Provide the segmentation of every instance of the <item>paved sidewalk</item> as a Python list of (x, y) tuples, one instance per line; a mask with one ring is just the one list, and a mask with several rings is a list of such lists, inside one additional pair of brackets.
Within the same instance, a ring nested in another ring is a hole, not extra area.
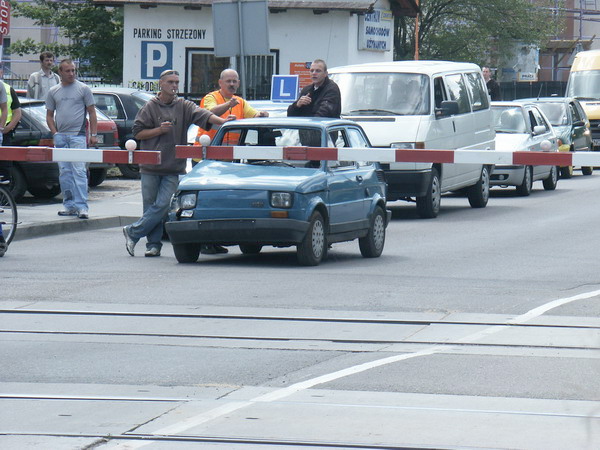
[(18, 223), (14, 241), (51, 235), (122, 226), (129, 224), (141, 216), (142, 212), (142, 203), (140, 181), (114, 178), (109, 178), (99, 186), (90, 189), (88, 202), (89, 206), (89, 219), (85, 220), (74, 217), (61, 217), (56, 213), (62, 209), (62, 201), (60, 196), (50, 200), (42, 201), (26, 198), (17, 205)]

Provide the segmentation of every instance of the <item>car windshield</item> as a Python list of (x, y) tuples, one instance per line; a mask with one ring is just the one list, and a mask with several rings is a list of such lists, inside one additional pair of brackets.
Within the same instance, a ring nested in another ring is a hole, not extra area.
[(133, 92), (131, 96), (135, 104), (136, 108), (141, 109), (148, 101), (154, 97), (155, 96), (151, 93), (143, 91), (135, 91), (137, 92)]
[(429, 79), (426, 75), (407, 73), (340, 73), (331, 75), (340, 88), (342, 100), (342, 115), (349, 115), (353, 116), (362, 115), (428, 115), (430, 111), (430, 94)]
[(570, 97), (575, 97), (579, 99), (600, 99), (600, 70), (588, 70), (590, 71), (572, 72), (570, 76), (565, 96)]
[(568, 118), (566, 106), (564, 103), (560, 102), (552, 103), (554, 102), (540, 102), (536, 104), (539, 108), (546, 116), (550, 122), (554, 126), (561, 126), (568, 125)]
[(501, 107), (493, 106), (492, 110), (495, 126), (495, 131), (498, 133), (525, 133), (526, 127), (523, 114), (520, 107)]
[(38, 126), (44, 130), (50, 132), (46, 122), (46, 108), (45, 103), (34, 103), (30, 104), (22, 103), (21, 106), (22, 110), (27, 114), (35, 121), (37, 126)]

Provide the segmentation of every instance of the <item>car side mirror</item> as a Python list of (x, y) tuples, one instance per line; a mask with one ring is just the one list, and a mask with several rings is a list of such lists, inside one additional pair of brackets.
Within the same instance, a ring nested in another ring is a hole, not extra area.
[(536, 125), (533, 129), (533, 135), (537, 136), (538, 135), (543, 134), (546, 132), (546, 128), (544, 126), (540, 125)]
[(458, 103), (459, 102), (455, 101), (446, 100), (441, 102), (440, 108), (435, 108), (435, 114), (436, 118), (446, 117), (458, 114), (459, 110)]
[(581, 127), (585, 126), (585, 122), (583, 120), (579, 120), (575, 122), (574, 122), (573, 126), (577, 127)]

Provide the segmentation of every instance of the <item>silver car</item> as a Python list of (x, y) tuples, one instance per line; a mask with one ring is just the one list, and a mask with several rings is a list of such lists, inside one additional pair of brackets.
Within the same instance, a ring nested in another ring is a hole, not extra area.
[[(538, 107), (530, 103), (512, 102), (491, 102), (491, 108), (494, 116), (496, 136), (496, 150), (503, 151), (537, 151), (558, 152), (558, 140), (551, 124)], [(558, 167), (551, 166), (496, 165), (491, 177), (490, 185), (495, 186), (515, 186), (518, 194), (526, 197), (531, 193), (533, 181), (542, 180), (545, 190), (555, 190), (558, 179)]]

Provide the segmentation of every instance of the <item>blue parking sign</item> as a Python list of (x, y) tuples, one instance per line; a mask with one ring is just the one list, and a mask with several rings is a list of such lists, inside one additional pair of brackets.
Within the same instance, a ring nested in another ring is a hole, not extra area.
[(272, 75), (271, 100), (274, 101), (291, 102), (295, 101), (299, 91), (299, 79), (298, 75)]

